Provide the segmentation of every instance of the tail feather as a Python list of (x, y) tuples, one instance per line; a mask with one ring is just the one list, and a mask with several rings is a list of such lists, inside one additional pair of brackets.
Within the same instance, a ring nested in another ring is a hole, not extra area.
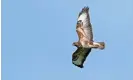
[(104, 49), (105, 47), (105, 43), (103, 42), (97, 42), (100, 44), (99, 47), (100, 49)]
[(95, 42), (94, 44), (96, 47), (97, 45), (99, 49), (103, 50), (105, 47), (105, 43), (103, 42)]

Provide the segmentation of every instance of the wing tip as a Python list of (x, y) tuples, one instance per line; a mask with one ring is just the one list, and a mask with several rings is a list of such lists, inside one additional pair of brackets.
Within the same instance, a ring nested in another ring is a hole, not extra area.
[(73, 63), (74, 65), (80, 68), (84, 68), (83, 64), (81, 65), (77, 65)]
[(89, 7), (88, 6), (84, 6), (86, 7), (83, 7), (80, 13), (88, 12), (89, 11)]
[(88, 12), (89, 8), (88, 6), (84, 6), (86, 7), (82, 8), (82, 12)]
[(79, 14), (79, 16), (84, 13), (88, 13), (89, 9), (88, 5), (87, 7), (86, 5), (85, 8), (84, 6)]

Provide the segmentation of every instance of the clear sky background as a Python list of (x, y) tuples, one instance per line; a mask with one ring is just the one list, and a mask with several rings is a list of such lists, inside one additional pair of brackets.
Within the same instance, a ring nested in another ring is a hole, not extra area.
[[(133, 80), (133, 0), (63, 0), (6, 0), (2, 0), (2, 80)], [(71, 60), (72, 54), (76, 49), (76, 47), (72, 46), (72, 43), (78, 40), (78, 38), (75, 30), (77, 18), (78, 14), (84, 6), (90, 6), (90, 15), (93, 28), (94, 36), (94, 41), (104, 41), (106, 44), (106, 50), (92, 50), (85, 63), (83, 70), (73, 65)]]

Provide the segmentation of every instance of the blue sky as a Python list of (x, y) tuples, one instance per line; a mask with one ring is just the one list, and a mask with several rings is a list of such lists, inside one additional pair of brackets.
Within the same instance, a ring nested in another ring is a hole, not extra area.
[[(80, 1), (74, 0), (17, 0), (2, 0), (2, 80), (133, 80), (133, 75), (132, 77), (133, 71), (133, 38), (131, 37), (133, 33), (133, 2), (132, 0), (78, 0)], [(83, 69), (78, 68), (72, 64), (71, 59), (72, 54), (76, 49), (76, 47), (72, 46), (72, 43), (78, 40), (78, 38), (75, 29), (77, 17), (79, 12), (84, 6), (90, 6), (90, 13), (92, 25), (93, 26), (94, 38), (95, 41), (104, 41), (106, 44), (106, 50), (92, 50), (91, 54), (88, 57), (84, 65)]]

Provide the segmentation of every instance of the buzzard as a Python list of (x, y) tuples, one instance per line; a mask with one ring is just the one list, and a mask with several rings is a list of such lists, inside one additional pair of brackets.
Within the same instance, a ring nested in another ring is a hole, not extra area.
[(77, 50), (73, 53), (72, 58), (72, 63), (76, 66), (81, 67), (79, 68), (83, 68), (83, 66), (84, 62), (91, 51), (91, 49), (98, 49), (103, 50), (105, 47), (105, 43), (103, 42), (94, 42), (93, 39), (92, 24), (91, 26), (90, 20), (89, 11), (88, 13), (89, 9), (88, 7), (84, 7), (79, 14), (76, 26), (76, 31), (78, 35), (79, 40), (77, 41), (79, 42), (75, 42), (74, 41), (73, 46), (76, 46), (77, 48)]

